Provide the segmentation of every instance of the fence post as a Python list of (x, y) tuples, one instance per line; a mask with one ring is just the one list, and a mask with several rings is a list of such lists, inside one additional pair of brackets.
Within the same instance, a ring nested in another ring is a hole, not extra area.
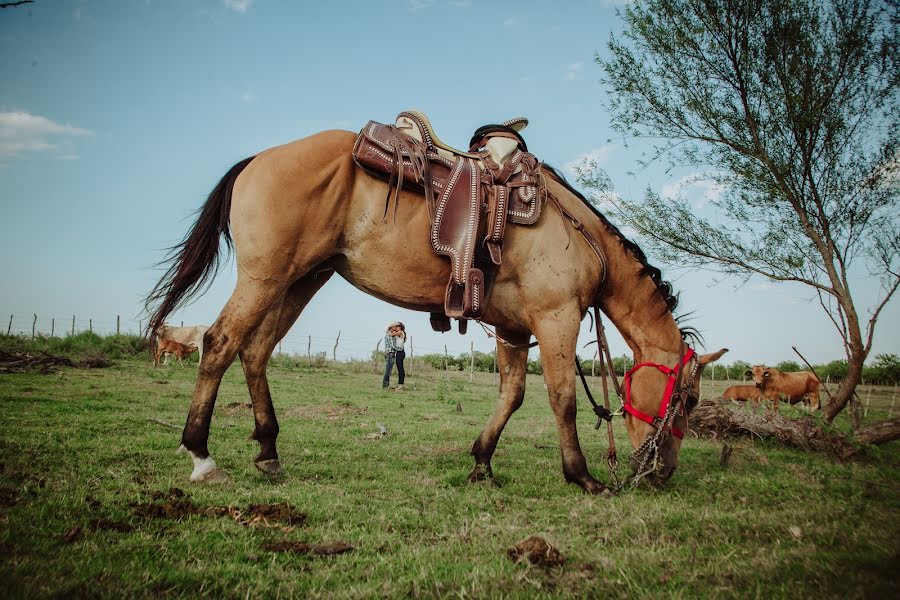
[(469, 382), (472, 383), (474, 376), (474, 342), (470, 340), (470, 354), (471, 358), (470, 365), (470, 375)]
[(89, 331), (92, 335), (93, 332), (92, 325), (92, 318), (89, 318)]
[(139, 319), (139, 326), (138, 333), (139, 335), (142, 334), (143, 329), (142, 328), (142, 321), (143, 320)]
[(278, 354), (281, 355), (282, 355), (282, 344), (283, 340), (281, 340), (279, 341), (278, 350)]
[(312, 364), (311, 355), (311, 335), (312, 334), (308, 335), (308, 361), (311, 365)]
[(182, 319), (181, 323), (181, 327), (184, 327), (184, 323)]
[(54, 337), (55, 329), (55, 318), (52, 318), (51, 321), (51, 332), (50, 336), (51, 338)]
[(13, 320), (13, 316), (11, 313), (7, 330), (7, 336), (9, 336), (10, 335), (11, 327)]
[(409, 336), (410, 348), (409, 367), (407, 370), (407, 374), (409, 374), (413, 369), (412, 370), (413, 364), (413, 340), (412, 336)]
[(334, 345), (333, 352), (333, 362), (335, 368), (336, 366), (336, 349), (337, 349), (341, 333), (339, 329), (337, 338)]
[(871, 386), (867, 391), (865, 406), (863, 416), (865, 418), (867, 417), (868, 411), (870, 404), (872, 390)]
[(448, 369), (448, 362), (447, 347), (448, 346), (444, 345), (444, 371), (446, 372)]
[(379, 338), (375, 349), (372, 357), (373, 363), (373, 372), (378, 373), (377, 358), (379, 352), (380, 344), (382, 340)]
[(892, 396), (891, 403), (889, 411), (888, 418), (889, 420), (892, 416), (892, 415), (894, 408), (897, 392), (897, 384), (895, 384), (895, 387)]
[(72, 320), (71, 335), (74, 336), (75, 334), (75, 315), (73, 315)]
[(117, 315), (116, 324), (116, 334), (117, 336), (120, 335), (120, 315)]
[(34, 314), (34, 317), (32, 329), (32, 338), (30, 339), (34, 340), (35, 338), (36, 326), (37, 316), (38, 315)]

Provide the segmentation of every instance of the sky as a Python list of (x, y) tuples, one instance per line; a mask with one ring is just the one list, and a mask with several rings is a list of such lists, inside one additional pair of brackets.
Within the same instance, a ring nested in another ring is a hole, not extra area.
[[(722, 191), (686, 169), (667, 170), (665, 163), (638, 169), (641, 144), (616, 137), (610, 126), (596, 53), (606, 57), (609, 36), (621, 29), (621, 1), (600, 0), (559, 3), (542, 1), (428, 0), (293, 2), (269, 0), (41, 0), (0, 11), (0, 326), (30, 333), (35, 314), (39, 332), (79, 330), (114, 331), (119, 317), (122, 331), (137, 331), (144, 297), (162, 274), (156, 265), (190, 227), (194, 212), (231, 164), (267, 148), (333, 128), (357, 131), (370, 119), (391, 123), (398, 112), (412, 108), (424, 110), (444, 141), (462, 148), (476, 127), (522, 115), (531, 121), (523, 134), (537, 158), (566, 170), (588, 156), (609, 174), (617, 195), (640, 199), (647, 186), (663, 194), (684, 193), (701, 208)], [(707, 351), (730, 347), (722, 362), (774, 363), (796, 359), (793, 344), (814, 364), (844, 358), (840, 338), (807, 288), (752, 278), (747, 283), (661, 263), (650, 257), (680, 293), (680, 312), (692, 312), (690, 323), (703, 333)], [(390, 320), (402, 320), (412, 337), (414, 353), (492, 351), (495, 345), (476, 325), (464, 336), (431, 332), (427, 314), (403, 310), (365, 295), (336, 276), (314, 298), (279, 348), (286, 353), (326, 352), (330, 356), (339, 331), (338, 358), (368, 358)], [(173, 322), (212, 324), (234, 287), (233, 261), (201, 299), (171, 316)], [(872, 353), (900, 353), (900, 303), (896, 299), (882, 312)], [(879, 285), (860, 268), (852, 280), (862, 307), (870, 306)], [(620, 337), (610, 339), (615, 355), (627, 352)], [(584, 322), (581, 343), (592, 339)]]

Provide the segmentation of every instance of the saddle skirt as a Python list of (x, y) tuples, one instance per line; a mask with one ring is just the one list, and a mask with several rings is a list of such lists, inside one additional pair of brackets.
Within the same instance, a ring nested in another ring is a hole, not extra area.
[(443, 319), (432, 316), (432, 326), (439, 331), (449, 330), (449, 318), (465, 319), (482, 317), (485, 308), (490, 284), (484, 273), (492, 274), (502, 262), (502, 245), (507, 221), (523, 225), (533, 224), (539, 219), (544, 191), (541, 181), (539, 162), (527, 149), (519, 131), (527, 125), (527, 120), (522, 118), (480, 128), (472, 141), (469, 151), (458, 150), (441, 142), (424, 113), (406, 110), (398, 116), (394, 126), (370, 121), (361, 131), (353, 148), (353, 156), (358, 165), (389, 183), (382, 220), (386, 219), (392, 199), (396, 216), (400, 193), (406, 182), (424, 194), (431, 222), (430, 241), (435, 253), (449, 257), (451, 264), (451, 273), (445, 296)]

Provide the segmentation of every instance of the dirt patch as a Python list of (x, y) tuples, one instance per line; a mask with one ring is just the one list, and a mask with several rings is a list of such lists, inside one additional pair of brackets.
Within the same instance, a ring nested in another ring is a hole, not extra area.
[(222, 407), (221, 410), (223, 413), (229, 416), (234, 416), (245, 413), (248, 411), (252, 410), (252, 403), (232, 402)]
[(188, 516), (208, 514), (209, 509), (198, 507), (190, 498), (186, 497), (182, 489), (172, 487), (168, 492), (155, 491), (150, 494), (154, 502), (140, 503), (130, 503), (133, 513), (142, 519), (151, 519), (156, 518), (176, 520), (181, 520)]
[(564, 565), (566, 561), (565, 557), (558, 550), (543, 539), (537, 536), (532, 536), (517, 543), (507, 550), (507, 556), (514, 562), (521, 562), (526, 561), (533, 565), (548, 567), (554, 567)]
[(144, 519), (161, 519), (180, 520), (192, 515), (207, 516), (229, 516), (239, 524), (249, 527), (280, 528), (286, 532), (306, 523), (308, 516), (285, 502), (272, 504), (252, 503), (243, 508), (232, 506), (223, 507), (213, 506), (198, 506), (179, 488), (172, 487), (167, 492), (157, 491), (150, 494), (152, 502), (131, 503), (130, 507), (137, 516)]
[(18, 500), (18, 493), (15, 489), (4, 487), (0, 487), (0, 507), (11, 507), (16, 505)]
[(308, 406), (294, 407), (285, 411), (285, 417), (290, 418), (315, 419), (322, 419), (328, 421), (337, 421), (349, 416), (362, 415), (368, 413), (368, 407), (357, 407), (352, 405), (341, 404), (327, 407), (313, 406)]
[(289, 553), (307, 555), (328, 556), (341, 554), (349, 552), (353, 550), (353, 546), (344, 542), (319, 543), (308, 543), (293, 541), (277, 541), (263, 544), (262, 548), (267, 551), (281, 553)]

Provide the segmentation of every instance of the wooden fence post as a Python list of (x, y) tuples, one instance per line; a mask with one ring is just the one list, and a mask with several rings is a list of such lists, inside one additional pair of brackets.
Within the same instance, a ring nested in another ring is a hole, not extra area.
[(475, 360), (474, 353), (474, 342), (470, 340), (470, 354), (471, 358), (470, 365), (470, 375), (469, 382), (472, 384), (474, 376), (474, 364)]
[(74, 336), (75, 334), (75, 315), (73, 315), (72, 320), (71, 335)]
[(51, 331), (50, 336), (51, 338), (54, 337), (55, 329), (55, 318), (52, 318), (51, 321)]
[(338, 345), (341, 333), (340, 329), (339, 331), (335, 342), (333, 350), (333, 363), (335, 367), (337, 363), (336, 358), (336, 352)]
[(444, 345), (444, 371), (446, 372), (448, 369), (448, 360), (447, 347), (448, 346)]
[(37, 316), (38, 315), (34, 314), (34, 317), (32, 329), (32, 338), (30, 339), (34, 340), (35, 339), (36, 327)]
[(888, 416), (887, 418), (890, 419), (892, 416), (893, 411), (897, 394), (897, 384), (895, 384), (895, 387), (892, 396), (891, 403)]
[(139, 319), (139, 327), (138, 332), (139, 336), (141, 334), (143, 330), (142, 325), (142, 321), (143, 320)]
[(9, 336), (10, 335), (11, 327), (13, 320), (13, 315), (10, 315), (9, 323), (8, 325), (7, 332), (7, 336)]
[(372, 356), (373, 366), (373, 372), (378, 373), (377, 358), (379, 352), (380, 344), (382, 340), (379, 338)]
[(283, 340), (281, 340), (279, 341), (278, 350), (278, 354), (281, 355), (283, 354), (282, 350), (282, 346)]
[(116, 324), (116, 334), (117, 336), (120, 335), (120, 315), (117, 315)]
[(311, 365), (312, 364), (311, 355), (311, 335), (312, 334), (308, 335), (308, 361)]
[(92, 318), (89, 318), (89, 331), (92, 335), (93, 332), (92, 325)]
[(412, 336), (409, 336), (410, 348), (409, 364), (409, 368), (407, 370), (407, 375), (412, 371), (413, 363), (413, 340)]

